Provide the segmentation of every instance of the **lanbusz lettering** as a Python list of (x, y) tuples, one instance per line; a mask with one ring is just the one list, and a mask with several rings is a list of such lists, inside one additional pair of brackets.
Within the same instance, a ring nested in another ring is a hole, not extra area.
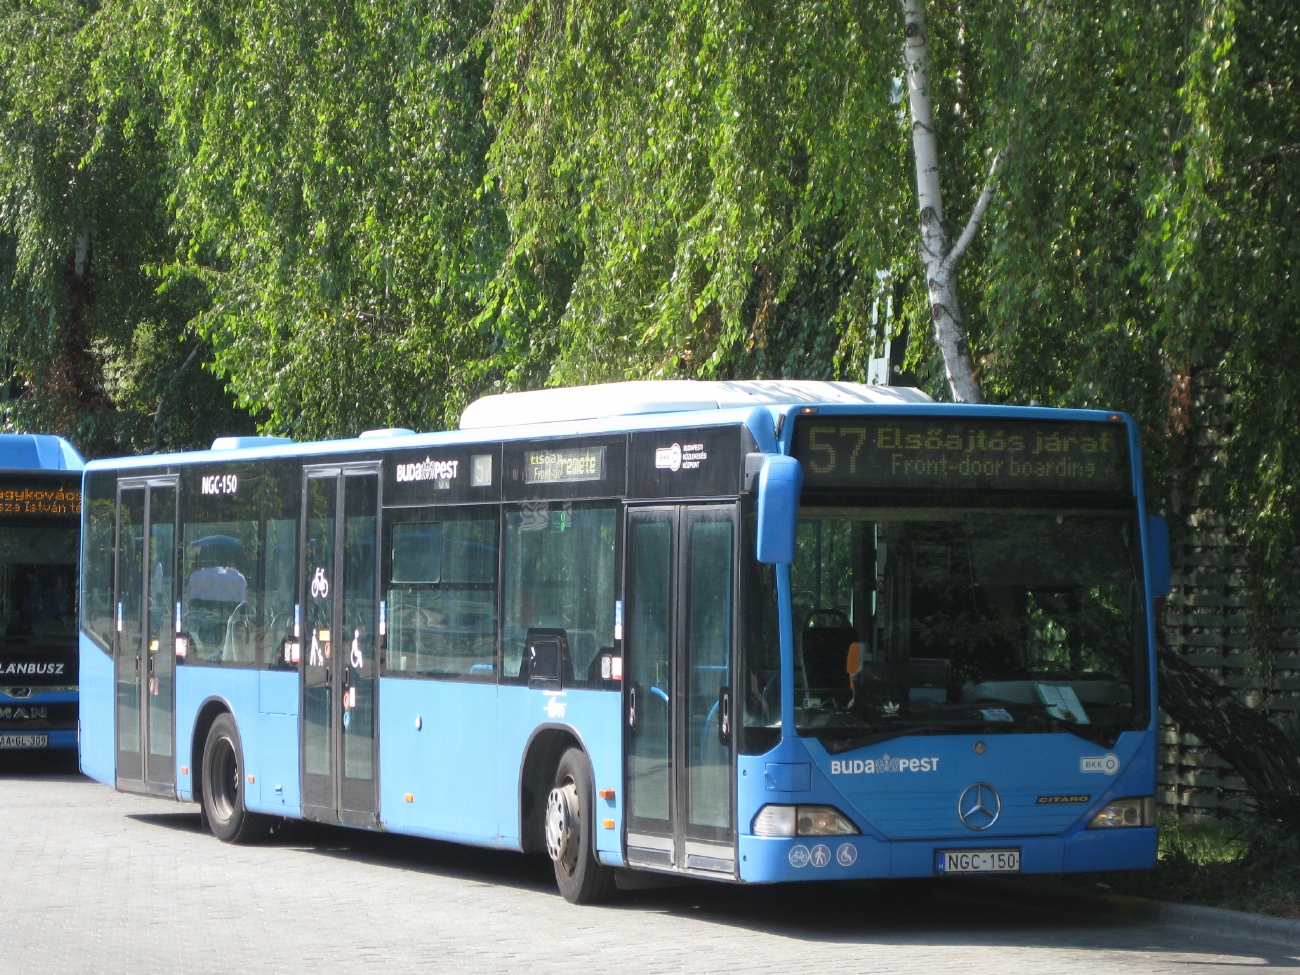
[(64, 673), (64, 663), (58, 662), (32, 662), (12, 661), (7, 663), (0, 662), (0, 675), (46, 676), (58, 676)]

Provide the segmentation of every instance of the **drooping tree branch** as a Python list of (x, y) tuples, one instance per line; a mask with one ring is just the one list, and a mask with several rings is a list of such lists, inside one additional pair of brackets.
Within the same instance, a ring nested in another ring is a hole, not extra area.
[(986, 212), (991, 202), (994, 193), (996, 176), (1002, 152), (994, 154), (984, 186), (961, 234), (942, 263), (950, 271), (955, 271), (959, 263), (980, 229)]

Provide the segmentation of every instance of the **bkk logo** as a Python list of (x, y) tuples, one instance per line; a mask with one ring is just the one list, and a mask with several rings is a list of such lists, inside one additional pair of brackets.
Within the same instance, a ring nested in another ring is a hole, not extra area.
[(885, 755), (878, 759), (840, 760), (831, 760), (831, 775), (850, 774), (868, 774), (914, 772), (927, 772), (938, 771), (939, 757), (915, 758), (895, 758)]

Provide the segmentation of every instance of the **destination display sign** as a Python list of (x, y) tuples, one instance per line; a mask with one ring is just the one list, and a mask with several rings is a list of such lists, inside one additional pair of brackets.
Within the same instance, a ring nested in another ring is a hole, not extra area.
[(805, 486), (812, 488), (864, 488), (873, 489), (944, 488), (960, 490), (1000, 489), (1120, 492), (1129, 488), (1128, 439), (1122, 424), (955, 417), (829, 416), (799, 418), (794, 435), (794, 454), (803, 465)]
[(68, 483), (59, 483), (65, 479), (6, 478), (0, 479), (0, 518), (79, 519), (81, 511), (81, 493), (78, 475), (66, 478)]
[(603, 445), (571, 448), (540, 448), (528, 450), (525, 455), (524, 480), (526, 484), (552, 484), (603, 480), (605, 476), (605, 459), (606, 449)]
[(626, 488), (626, 434), (571, 437), (508, 443), (504, 445), (504, 474), (503, 494), (506, 501), (592, 498), (621, 496)]

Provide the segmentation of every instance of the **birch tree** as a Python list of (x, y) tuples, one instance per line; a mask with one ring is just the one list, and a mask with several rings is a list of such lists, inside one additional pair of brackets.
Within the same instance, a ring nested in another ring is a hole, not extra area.
[(904, 0), (905, 28), (904, 55), (912, 134), (918, 210), (920, 215), (918, 255), (925, 273), (934, 339), (942, 356), (945, 376), (954, 402), (979, 403), (983, 401), (969, 347), (965, 317), (962, 311), (957, 275), (960, 263), (978, 232), (993, 196), (999, 156), (995, 154), (983, 188), (961, 234), (954, 244), (944, 215), (938, 147), (929, 74), (929, 51), (925, 15), (921, 0)]

